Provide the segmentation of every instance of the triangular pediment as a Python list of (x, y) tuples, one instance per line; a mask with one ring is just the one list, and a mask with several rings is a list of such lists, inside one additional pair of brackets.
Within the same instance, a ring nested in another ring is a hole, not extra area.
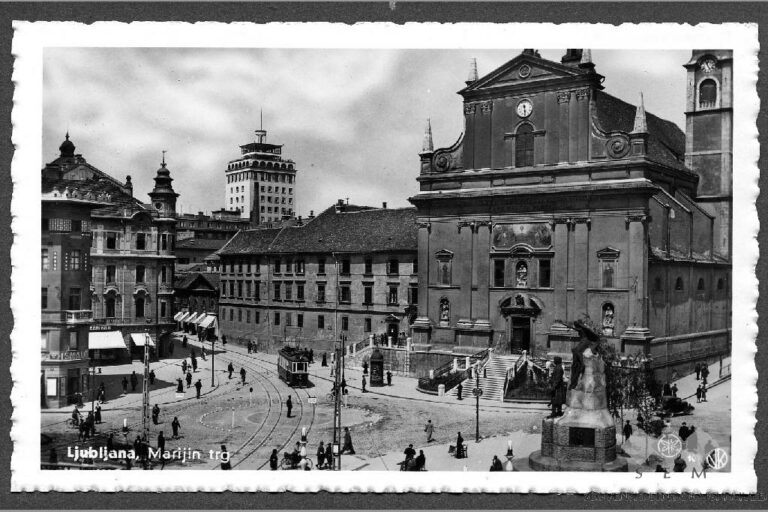
[(475, 81), (462, 90), (460, 94), (487, 89), (547, 80), (580, 76), (589, 72), (585, 69), (574, 66), (569, 66), (530, 55), (521, 54), (488, 74)]

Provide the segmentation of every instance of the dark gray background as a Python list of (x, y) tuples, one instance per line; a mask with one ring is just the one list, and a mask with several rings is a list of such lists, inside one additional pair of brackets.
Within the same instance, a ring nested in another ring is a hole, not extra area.
[[(10, 167), (13, 151), (11, 143), (12, 73), (13, 60), (11, 50), (13, 20), (94, 22), (104, 20), (129, 21), (218, 21), (222, 22), (319, 21), (339, 22), (380, 21), (403, 23), (408, 21), (549, 22), (600, 22), (617, 24), (627, 22), (681, 22), (694, 24), (704, 22), (754, 22), (760, 25), (760, 69), (758, 87), (762, 103), (758, 123), (761, 146), (765, 143), (766, 121), (765, 67), (768, 42), (764, 26), (768, 26), (768, 4), (744, 2), (729, 3), (669, 2), (622, 3), (598, 2), (435, 3), (399, 2), (392, 10), (388, 2), (368, 3), (339, 2), (297, 3), (193, 2), (187, 3), (71, 2), (0, 3), (0, 241), (0, 316), (0, 432), (0, 508), (71, 508), (75, 509), (94, 508), (183, 508), (188, 509), (255, 508), (307, 509), (312, 508), (430, 508), (499, 509), (522, 508), (687, 508), (767, 508), (768, 487), (764, 478), (760, 478), (757, 496), (653, 496), (649, 495), (589, 496), (466, 494), (349, 494), (345, 495), (273, 493), (257, 496), (246, 493), (82, 493), (61, 495), (57, 493), (10, 494), (11, 423), (10, 376), (12, 315), (10, 308), (10, 244), (12, 237), (10, 226), (10, 205), (12, 190)], [(758, 385), (761, 391), (756, 432), (760, 447), (755, 462), (759, 478), (766, 474), (766, 415), (765, 376), (760, 374)], [(763, 311), (766, 296), (765, 232), (761, 232), (761, 257), (757, 268), (761, 294), (757, 311)], [(761, 224), (768, 223), (765, 194), (761, 194), (756, 202)], [(768, 357), (758, 341), (757, 368), (768, 367)], [(760, 337), (767, 324), (763, 314), (759, 319)], [(760, 188), (768, 187), (768, 181), (761, 171)], [(760, 168), (764, 169), (765, 157), (761, 151)]]

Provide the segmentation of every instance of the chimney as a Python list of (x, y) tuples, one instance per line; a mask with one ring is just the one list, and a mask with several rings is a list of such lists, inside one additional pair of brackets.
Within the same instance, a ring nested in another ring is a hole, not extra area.
[(387, 202), (382, 202), (382, 209), (387, 209)]
[(312, 210), (310, 210), (310, 213), (308, 217), (309, 219), (313, 219), (315, 217), (314, 215), (314, 211)]
[(592, 60), (591, 49), (583, 49), (582, 52), (581, 60), (579, 64), (579, 68), (586, 69), (591, 72), (595, 72), (594, 71), (595, 66)]
[(127, 193), (131, 196), (133, 196), (133, 187), (130, 175), (127, 175), (126, 178), (125, 188), (127, 189)]
[(335, 212), (338, 213), (344, 212), (346, 209), (345, 204), (343, 199), (339, 199), (336, 204), (335, 207)]

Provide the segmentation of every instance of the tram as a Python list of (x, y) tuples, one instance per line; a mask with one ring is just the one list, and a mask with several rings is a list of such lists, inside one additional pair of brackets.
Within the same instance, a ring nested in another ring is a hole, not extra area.
[(278, 377), (292, 387), (307, 387), (311, 386), (308, 376), (309, 355), (309, 351), (305, 349), (290, 347), (283, 347), (278, 354)]

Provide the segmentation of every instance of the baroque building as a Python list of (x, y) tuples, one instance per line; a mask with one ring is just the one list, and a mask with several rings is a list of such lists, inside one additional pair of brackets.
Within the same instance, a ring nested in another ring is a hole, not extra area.
[(280, 229), (256, 229), (240, 232), (217, 253), (220, 263), (219, 325), (223, 334), (230, 338), (276, 342), (295, 340), (309, 343), (316, 348), (327, 349), (340, 337), (357, 341), (367, 338), (372, 334), (397, 336), (407, 331), (418, 301), (416, 247), (415, 208), (394, 209), (353, 206), (340, 201), (310, 220)]
[(267, 130), (255, 130), (257, 140), (240, 146), (241, 155), (228, 163), (226, 170), (225, 197), (225, 209), (239, 211), (242, 218), (249, 219), (252, 225), (260, 225), (273, 223), (293, 217), (296, 210), (296, 169), (293, 161), (282, 156), (282, 145), (266, 143)]
[[(155, 186), (149, 194), (150, 202), (146, 204), (133, 196), (133, 187), (130, 176), (122, 183), (88, 163), (82, 155), (75, 153), (75, 145), (68, 139), (60, 146), (60, 156), (45, 167), (42, 173), (55, 173), (62, 179), (77, 182), (99, 193), (110, 194), (110, 204), (91, 210), (90, 283), (89, 290), (93, 313), (92, 331), (118, 331), (130, 346), (143, 338), (143, 333), (150, 333), (160, 356), (165, 352), (163, 341), (173, 328), (173, 286), (176, 213), (175, 208), (177, 195), (173, 189), (169, 170), (164, 159), (154, 178)], [(156, 344), (159, 337), (162, 344)]]
[(673, 123), (646, 112), (642, 98), (633, 106), (605, 92), (589, 50), (567, 50), (560, 63), (544, 59), (534, 50), (528, 50), (481, 78), (473, 71), (460, 94), (464, 100), (465, 131), (452, 146), (434, 150), (429, 124), (421, 154), (420, 191), (409, 200), (417, 207), (420, 299), (413, 334), (415, 343), (462, 350), (492, 347), (502, 353), (523, 351), (569, 357), (577, 334), (567, 325), (579, 318), (589, 317), (617, 349), (630, 354), (641, 352), (653, 356), (657, 368), (689, 368), (700, 358), (728, 352), (730, 340), (730, 265), (728, 254), (730, 183), (730, 54), (718, 51), (695, 51), (689, 64), (688, 137)]

